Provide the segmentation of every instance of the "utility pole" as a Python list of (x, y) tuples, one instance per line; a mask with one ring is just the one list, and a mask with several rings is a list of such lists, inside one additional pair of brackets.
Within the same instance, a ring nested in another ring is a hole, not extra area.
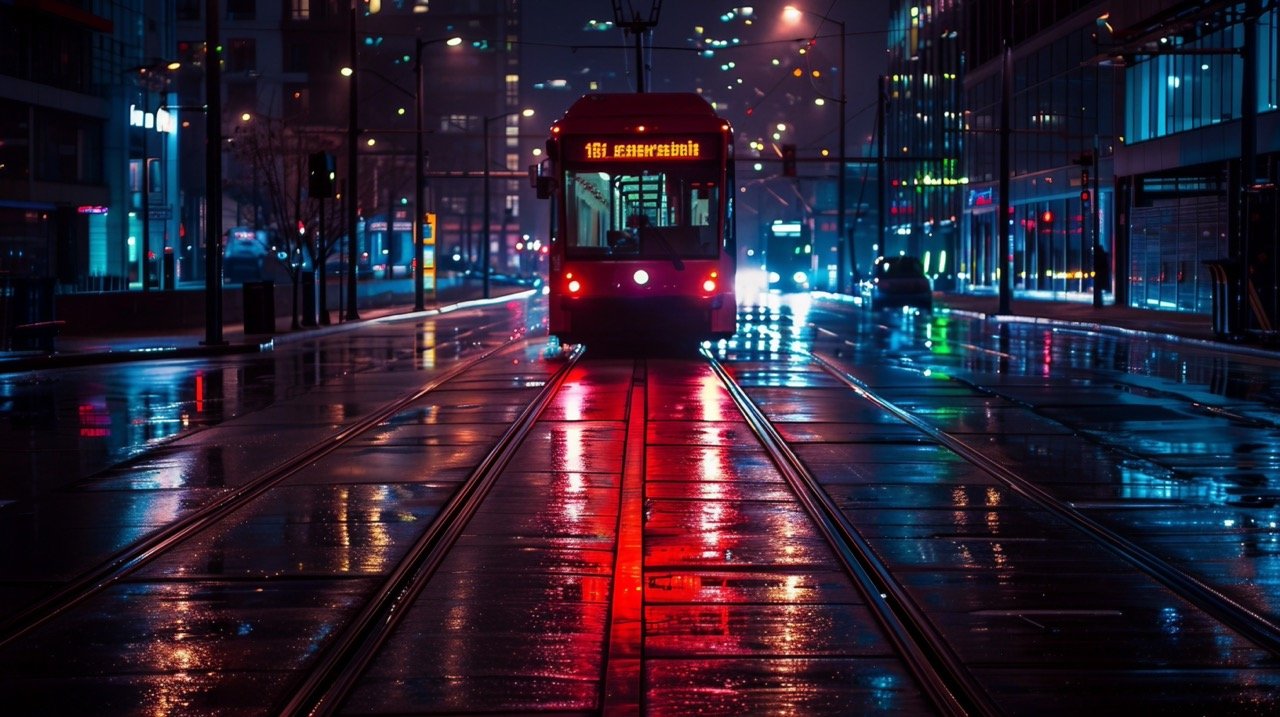
[[(1011, 313), (1012, 277), (1012, 238), (1009, 218), (1010, 212), (1010, 152), (1012, 83), (1012, 53), (1009, 39), (1006, 35), (1003, 51), (1002, 69), (1001, 120), (999, 135), (999, 203), (997, 221), (999, 229), (999, 314), (1006, 315)], [(1011, 18), (1005, 18), (1006, 23), (1011, 22)]]
[(206, 22), (205, 56), (206, 128), (206, 174), (205, 199), (206, 207), (205, 254), (205, 310), (206, 333), (204, 344), (208, 346), (224, 345), (221, 282), (222, 236), (221, 95), (219, 3), (215, 0), (206, 0), (205, 14)]
[(349, 89), (347, 146), (348, 152), (348, 172), (347, 191), (350, 195), (347, 199), (348, 260), (347, 273), (347, 295), (345, 320), (359, 320), (357, 309), (357, 253), (358, 175), (358, 75), (357, 2), (352, 0), (350, 12), (349, 44), (350, 66), (351, 71)]
[(616, 26), (635, 36), (635, 58), (637, 93), (645, 93), (645, 66), (643, 56), (643, 37), (657, 25), (661, 7), (661, 0), (653, 0), (648, 19), (642, 19), (637, 11), (631, 19), (626, 18), (621, 0), (613, 0), (614, 16), (614, 22)]
[(888, 76), (880, 76), (879, 82), (878, 111), (876, 123), (877, 137), (877, 163), (878, 171), (877, 178), (878, 226), (879, 230), (875, 250), (881, 253), (885, 250), (886, 236), (887, 209), (886, 188), (887, 181), (886, 172), (886, 131), (888, 80)]

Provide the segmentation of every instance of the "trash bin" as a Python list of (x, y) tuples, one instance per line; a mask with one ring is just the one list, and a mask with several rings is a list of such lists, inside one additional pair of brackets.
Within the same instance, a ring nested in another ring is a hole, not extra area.
[(274, 285), (272, 281), (243, 282), (243, 307), (244, 329), (246, 334), (275, 334)]
[(1234, 308), (1233, 294), (1235, 290), (1233, 284), (1236, 278), (1236, 263), (1229, 259), (1217, 259), (1202, 262), (1210, 271), (1212, 292), (1211, 297), (1211, 309), (1212, 329), (1218, 338), (1227, 338), (1237, 336), (1240, 330)]

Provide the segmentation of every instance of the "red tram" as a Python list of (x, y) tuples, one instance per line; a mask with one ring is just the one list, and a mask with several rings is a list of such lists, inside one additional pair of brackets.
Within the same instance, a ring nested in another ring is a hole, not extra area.
[(733, 150), (731, 126), (699, 95), (682, 93), (592, 94), (577, 100), (551, 128), (547, 158), (535, 173), (540, 196), (552, 200), (549, 266), (549, 332), (567, 343), (593, 339), (673, 338), (725, 339), (735, 332), (736, 302), (734, 291), (736, 248), (733, 220)]

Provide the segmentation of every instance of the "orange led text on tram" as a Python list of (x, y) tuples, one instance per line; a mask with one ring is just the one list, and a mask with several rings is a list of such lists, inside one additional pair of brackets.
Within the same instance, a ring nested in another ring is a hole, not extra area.
[(667, 141), (619, 142), (592, 141), (584, 144), (584, 159), (589, 160), (667, 159), (701, 159), (701, 143), (694, 140), (666, 140)]

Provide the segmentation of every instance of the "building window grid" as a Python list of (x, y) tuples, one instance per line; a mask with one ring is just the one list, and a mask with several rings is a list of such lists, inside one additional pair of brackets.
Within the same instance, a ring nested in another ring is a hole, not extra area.
[(1257, 111), (1262, 112), (1273, 111), (1280, 108), (1280, 98), (1277, 94), (1280, 90), (1280, 70), (1276, 67), (1280, 59), (1277, 50), (1280, 45), (1280, 10), (1273, 7), (1260, 17), (1257, 25), (1258, 31), (1258, 51), (1259, 67), (1257, 92), (1258, 100)]
[[(1058, 174), (1077, 155), (1092, 148), (1094, 136), (1109, 136), (1112, 127), (1097, 111), (1105, 105), (1103, 93), (1111, 91), (1104, 70), (1081, 66), (1090, 39), (1084, 29), (1054, 43), (1036, 56), (1014, 64), (1017, 90), (1013, 99), (1012, 174), (1023, 177)], [(1079, 200), (1075, 185), (1060, 187), (1037, 178), (1035, 188), (1025, 179), (1015, 186), (1014, 287), (1019, 290), (1062, 292), (1086, 292), (1092, 290), (1092, 211), (1100, 209), (1102, 197), (1095, 198), (1098, 207), (1088, 208)], [(970, 87), (968, 95), (972, 103), (965, 149), (970, 185), (996, 180), (1000, 77), (998, 73)], [(965, 280), (982, 286), (998, 282), (997, 265), (991, 257), (998, 235), (994, 212), (971, 212), (962, 255), (966, 256)], [(1031, 195), (1057, 194), (1053, 197), (1017, 197), (1020, 187)], [(1073, 182), (1075, 173), (1067, 171)]]
[[(1241, 95), (1234, 80), (1243, 74), (1243, 59), (1237, 54), (1211, 54), (1243, 46), (1244, 25), (1236, 24), (1179, 47), (1181, 54), (1153, 55), (1126, 69), (1127, 99), (1125, 122), (1126, 140), (1132, 144), (1240, 118), (1241, 114)], [(1264, 14), (1257, 23), (1258, 43), (1258, 111), (1269, 111), (1276, 108), (1276, 13), (1274, 9)], [(1207, 54), (1194, 55), (1194, 49), (1205, 49)]]

